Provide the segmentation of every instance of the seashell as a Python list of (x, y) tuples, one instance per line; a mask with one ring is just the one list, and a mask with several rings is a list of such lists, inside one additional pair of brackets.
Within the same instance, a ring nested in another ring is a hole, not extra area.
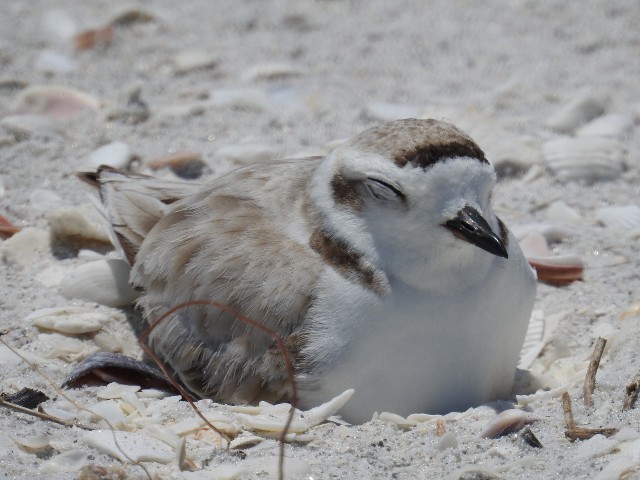
[(609, 228), (620, 230), (634, 230), (640, 228), (640, 206), (632, 204), (624, 206), (619, 206), (605, 207), (597, 209), (595, 213), (595, 218), (603, 225)]
[(148, 167), (154, 170), (165, 168), (170, 168), (174, 173), (180, 177), (188, 179), (194, 179), (200, 177), (204, 172), (207, 165), (201, 158), (201, 154), (194, 152), (181, 152), (148, 160), (145, 163)]
[(519, 405), (525, 406), (531, 403), (538, 402), (543, 402), (551, 400), (559, 397), (569, 389), (570, 385), (566, 384), (550, 390), (545, 389), (543, 390), (539, 390), (532, 394), (524, 395), (516, 395), (516, 400)]
[(245, 433), (230, 441), (229, 448), (233, 450), (236, 449), (244, 449), (252, 447), (264, 441), (265, 438), (258, 436)]
[(549, 205), (546, 214), (547, 220), (552, 223), (561, 224), (572, 224), (581, 223), (582, 218), (579, 212), (562, 201), (555, 201)]
[(144, 432), (168, 445), (174, 449), (179, 449), (182, 439), (170, 429), (162, 425), (153, 424), (145, 427)]
[(546, 127), (559, 132), (566, 133), (572, 132), (581, 125), (603, 114), (609, 101), (605, 95), (599, 92), (589, 91), (584, 91), (564, 105), (545, 122)]
[(532, 257), (548, 257), (551, 253), (546, 238), (541, 234), (537, 232), (532, 232), (518, 242), (522, 251), (527, 258)]
[(103, 165), (107, 165), (117, 169), (124, 169), (128, 168), (133, 158), (133, 156), (130, 148), (125, 142), (117, 141), (103, 145), (92, 152), (91, 152), (85, 162), (82, 163), (81, 168), (86, 169), (94, 170)]
[(77, 69), (77, 64), (67, 56), (51, 50), (43, 50), (38, 56), (33, 67), (37, 70), (47, 73), (60, 74), (64, 74), (72, 72)]
[(626, 170), (624, 149), (618, 140), (605, 137), (579, 137), (577, 138), (562, 138), (546, 142), (543, 146), (543, 155), (548, 167), (555, 176), (561, 181), (580, 180), (591, 182), (606, 180), (612, 180), (618, 177)]
[(620, 314), (620, 320), (624, 320), (631, 317), (640, 316), (640, 303), (632, 306), (624, 311)]
[(543, 340), (544, 339), (545, 325), (545, 321), (544, 312), (540, 310), (534, 310), (531, 315), (527, 331), (520, 355), (520, 359), (517, 367), (524, 370), (529, 369), (534, 360), (538, 357), (540, 353), (546, 344)]
[(167, 444), (148, 435), (130, 432), (103, 430), (95, 430), (86, 433), (81, 439), (88, 445), (123, 462), (132, 463), (151, 461), (165, 464), (170, 462), (174, 459), (175, 455), (173, 451)]
[(83, 248), (91, 248), (97, 251), (111, 250), (112, 246), (109, 237), (103, 228), (101, 224), (95, 222), (86, 215), (85, 210), (77, 207), (67, 207), (52, 211), (47, 213), (47, 219), (50, 229), (50, 240), (53, 251), (70, 250), (76, 253)]
[(78, 414), (64, 409), (51, 406), (42, 406), (41, 409), (47, 414), (62, 420), (67, 421), (75, 420), (78, 418)]
[(419, 108), (412, 106), (399, 104), (382, 102), (368, 103), (364, 110), (364, 115), (370, 118), (380, 121), (389, 121), (406, 118), (416, 118), (420, 116), (421, 111)]
[(51, 439), (48, 435), (42, 434), (30, 437), (22, 437), (9, 433), (8, 436), (16, 443), (21, 446), (31, 450), (40, 450), (49, 447)]
[(581, 279), (584, 268), (584, 264), (582, 260), (579, 256), (570, 254), (559, 256), (553, 256), (550, 251), (545, 237), (539, 233), (533, 232), (519, 242), (521, 248), (531, 267), (535, 269), (537, 274), (538, 280), (554, 285), (564, 285)]
[(283, 79), (302, 75), (306, 72), (301, 68), (291, 64), (283, 63), (267, 63), (269, 64), (254, 65), (242, 73), (241, 78), (243, 82), (252, 82), (260, 80), (272, 80)]
[(541, 418), (519, 409), (509, 409), (500, 413), (485, 425), (480, 434), (480, 438), (490, 438), (495, 439), (521, 429), (525, 426), (541, 419)]
[(246, 165), (254, 163), (273, 161), (279, 159), (279, 152), (274, 148), (267, 145), (257, 145), (228, 145), (221, 148), (216, 151), (216, 156), (226, 160), (231, 161), (240, 165)]
[(64, 333), (77, 334), (91, 333), (101, 329), (107, 323), (111, 320), (110, 316), (104, 313), (91, 309), (79, 307), (52, 307), (38, 310), (28, 315), (24, 320), (30, 322), (34, 325), (47, 330), (52, 330)]
[(25, 89), (18, 95), (13, 108), (13, 112), (19, 114), (40, 115), (56, 120), (70, 120), (87, 111), (97, 111), (100, 105), (99, 101), (86, 93), (59, 86), (33, 86)]
[[(302, 433), (324, 421), (336, 413), (349, 400), (355, 391), (351, 389), (344, 392), (326, 403), (305, 412), (296, 411), (294, 418), (289, 428), (289, 432), (294, 433)], [(290, 407), (288, 404), (279, 404), (277, 410), (277, 415), (273, 410), (269, 413), (264, 410), (258, 415), (237, 414), (236, 418), (241, 423), (248, 428), (256, 431), (277, 432), (281, 432), (285, 425)]]
[(133, 393), (137, 392), (142, 388), (137, 385), (125, 385), (113, 382), (100, 389), (97, 393), (97, 398), (108, 399), (117, 399), (122, 398), (122, 394), (126, 392)]
[(260, 112), (276, 112), (277, 106), (273, 99), (263, 90), (255, 87), (237, 87), (235, 88), (218, 89), (211, 92), (209, 100), (206, 104), (217, 107), (228, 107), (242, 109), (254, 110)]
[(378, 420), (386, 422), (393, 423), (401, 428), (410, 428), (418, 424), (415, 420), (410, 420), (406, 418), (396, 414), (388, 412), (383, 412), (379, 414)]
[(106, 400), (91, 406), (88, 409), (92, 414), (94, 420), (106, 420), (109, 426), (115, 428), (120, 428), (125, 426), (127, 422), (127, 418), (117, 402), (112, 400)]
[(0, 396), (4, 401), (15, 404), (28, 409), (34, 409), (50, 398), (47, 395), (40, 391), (25, 387), (13, 394), (8, 394), (2, 393)]
[(101, 384), (114, 382), (137, 385), (144, 388), (154, 388), (175, 393), (175, 389), (170, 383), (162, 372), (142, 362), (121, 354), (106, 352), (98, 352), (88, 357), (80, 364), (75, 367), (63, 383), (63, 387), (72, 388), (87, 384)]
[(54, 333), (46, 333), (39, 336), (46, 343), (48, 350), (45, 355), (46, 358), (60, 358), (66, 361), (71, 362), (83, 358), (97, 350), (95, 346), (89, 346), (84, 342), (77, 339)]
[(129, 264), (123, 260), (117, 259), (106, 259), (85, 264), (73, 269), (62, 281), (60, 286), (61, 292), (66, 298), (77, 298), (95, 302), (102, 305), (113, 307), (121, 307), (130, 305), (140, 294), (129, 285), (129, 277), (131, 268)]
[(81, 51), (104, 46), (111, 42), (114, 33), (112, 25), (106, 25), (106, 26), (85, 30), (78, 33), (73, 36), (73, 44), (76, 51)]
[(8, 219), (0, 214), (0, 238), (5, 239), (9, 238), (22, 229), (22, 228), (11, 224)]
[(24, 268), (31, 267), (41, 257), (49, 253), (49, 234), (47, 231), (38, 229), (31, 227), (27, 227), (16, 233), (12, 237), (5, 240), (0, 245), (0, 258), (13, 267), (20, 268)]
[(88, 458), (88, 454), (78, 449), (74, 449), (62, 453), (51, 458), (42, 464), (39, 471), (45, 474), (51, 474), (63, 472), (75, 472), (81, 470), (86, 465)]
[(534, 257), (527, 257), (529, 265), (536, 270), (538, 280), (553, 285), (559, 286), (566, 285), (575, 281), (582, 279), (584, 268), (584, 264), (581, 258), (576, 255), (564, 255), (562, 256)]
[(628, 136), (632, 131), (634, 127), (634, 121), (632, 116), (623, 114), (608, 114), (596, 118), (576, 131), (576, 136), (601, 136), (617, 138), (622, 138)]
[(33, 209), (40, 211), (47, 211), (53, 208), (58, 208), (63, 206), (64, 202), (61, 196), (55, 192), (47, 189), (34, 189), (30, 195), (30, 204)]
[(175, 73), (179, 74), (183, 74), (198, 70), (204, 70), (213, 68), (217, 66), (220, 60), (209, 52), (198, 50), (179, 52), (173, 56), (172, 61)]
[(157, 15), (147, 10), (143, 10), (137, 7), (129, 7), (115, 13), (112, 18), (108, 23), (114, 26), (130, 26), (137, 23), (147, 23), (156, 20)]

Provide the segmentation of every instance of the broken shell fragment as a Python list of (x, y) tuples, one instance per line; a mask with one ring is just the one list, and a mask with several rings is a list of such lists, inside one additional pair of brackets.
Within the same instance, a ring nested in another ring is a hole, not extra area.
[(584, 91), (561, 107), (556, 113), (549, 118), (545, 124), (546, 127), (559, 132), (568, 133), (573, 132), (576, 128), (592, 119), (597, 117), (603, 114), (608, 102), (606, 96), (598, 92)]
[(9, 238), (13, 235), (21, 230), (21, 227), (18, 227), (11, 224), (4, 216), (0, 215), (0, 238), (5, 239)]
[(542, 234), (536, 232), (532, 232), (519, 242), (519, 244), (530, 266), (536, 270), (538, 280), (548, 284), (560, 286), (568, 284), (574, 281), (582, 279), (584, 268), (584, 264), (582, 260), (579, 256), (571, 254), (556, 256), (552, 255), (545, 238)]
[(580, 257), (576, 255), (563, 255), (565, 256), (531, 257), (527, 258), (529, 265), (536, 270), (538, 280), (553, 285), (560, 286), (568, 284), (583, 278), (584, 265)]
[(634, 127), (634, 123), (633, 119), (630, 115), (618, 114), (608, 114), (597, 118), (577, 130), (576, 135), (581, 136), (601, 136), (617, 138), (622, 138), (630, 134)]
[(117, 169), (126, 169), (129, 165), (133, 158), (133, 157), (130, 147), (125, 143), (120, 141), (116, 141), (101, 146), (89, 154), (87, 160), (81, 165), (81, 169), (94, 170), (103, 165), (107, 165)]
[(102, 452), (117, 458), (123, 462), (145, 462), (149, 461), (161, 463), (170, 463), (174, 458), (174, 451), (165, 443), (152, 437), (138, 433), (106, 430), (95, 430), (86, 433), (83, 438), (84, 442), (88, 445)]
[(22, 91), (18, 96), (13, 108), (13, 112), (17, 114), (24, 114), (39, 115), (51, 118), (57, 120), (69, 120), (74, 118), (86, 111), (96, 111), (100, 105), (99, 101), (86, 93), (60, 86), (32, 86)]
[(77, 298), (95, 302), (102, 305), (113, 307), (120, 307), (130, 305), (140, 295), (129, 283), (129, 276), (131, 268), (124, 260), (116, 259), (105, 259), (81, 265), (70, 272), (62, 281), (60, 286), (62, 294), (68, 298)]
[(91, 49), (93, 48), (107, 45), (112, 40), (113, 34), (113, 29), (111, 25), (106, 25), (108, 26), (85, 30), (74, 35), (73, 40), (74, 48), (78, 51)]
[(609, 228), (620, 230), (632, 231), (640, 228), (640, 206), (632, 204), (630, 205), (605, 207), (597, 209), (595, 213), (595, 217), (600, 223)]
[(100, 330), (110, 320), (110, 316), (104, 313), (91, 309), (76, 307), (57, 308), (55, 307), (37, 310), (26, 317), (25, 320), (42, 329), (55, 331), (68, 334), (82, 334), (91, 333)]

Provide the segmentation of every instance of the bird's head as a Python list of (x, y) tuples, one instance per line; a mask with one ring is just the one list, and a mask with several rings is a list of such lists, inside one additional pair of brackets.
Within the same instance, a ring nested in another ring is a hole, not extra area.
[(507, 231), (491, 210), (490, 199), (495, 180), (495, 173), (482, 151), (471, 138), (449, 123), (433, 120), (406, 119), (391, 122), (367, 130), (339, 147), (327, 157), (316, 174), (314, 189), (316, 204), (326, 219), (328, 234), (339, 236), (381, 268), (386, 274), (421, 289), (428, 288), (434, 280), (442, 284), (438, 276), (446, 274), (455, 281), (471, 279), (482, 274), (498, 257), (507, 258)]

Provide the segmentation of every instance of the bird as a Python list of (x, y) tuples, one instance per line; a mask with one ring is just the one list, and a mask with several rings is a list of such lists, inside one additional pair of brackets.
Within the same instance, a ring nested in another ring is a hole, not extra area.
[[(536, 294), (536, 278), (512, 234), (493, 211), (490, 202), (497, 175), (482, 149), (464, 132), (448, 122), (432, 119), (401, 119), (377, 125), (349, 139), (324, 156), (252, 164), (202, 182), (160, 179), (104, 167), (83, 176), (98, 188), (113, 243), (131, 265), (130, 283), (143, 293), (137, 303), (150, 325), (174, 305), (199, 299), (220, 302), (279, 333), (292, 360), (300, 407), (315, 406), (353, 387), (355, 393), (339, 413), (350, 423), (365, 423), (377, 412), (443, 414), (510, 397), (519, 356)], [(192, 394), (230, 405), (287, 400), (290, 380), (274, 339), (226, 312), (202, 305), (178, 310), (155, 327), (148, 344)]]

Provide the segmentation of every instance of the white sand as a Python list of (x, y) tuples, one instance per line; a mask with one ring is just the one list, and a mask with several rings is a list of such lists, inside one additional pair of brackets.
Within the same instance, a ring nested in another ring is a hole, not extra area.
[[(57, 84), (82, 91), (104, 102), (99, 114), (86, 114), (53, 130), (34, 127), (30, 135), (0, 122), (0, 213), (16, 224), (48, 231), (47, 211), (87, 203), (86, 190), (73, 176), (93, 149), (111, 141), (125, 141), (142, 160), (177, 151), (196, 151), (215, 171), (220, 163), (216, 151), (224, 146), (245, 143), (271, 146), (282, 155), (325, 152), (328, 143), (350, 136), (381, 120), (365, 114), (369, 105), (385, 101), (406, 107), (402, 112), (438, 115), (444, 106), (468, 113), (498, 140), (503, 129), (530, 138), (538, 150), (544, 141), (559, 136), (543, 126), (551, 114), (585, 88), (601, 92), (608, 98), (606, 112), (639, 116), (640, 12), (636, 1), (589, 2), (351, 1), (213, 1), (157, 2), (141, 9), (155, 16), (155, 21), (118, 27), (109, 46), (75, 53), (66, 32), (103, 25), (112, 18), (115, 2), (34, 1), (6, 0), (0, 3), (0, 121), (10, 114), (21, 87)], [(562, 183), (547, 173), (533, 179), (501, 180), (493, 198), (499, 214), (511, 225), (546, 220), (549, 203), (560, 199), (578, 211), (582, 220), (565, 223), (575, 234), (554, 246), (554, 253), (577, 253), (586, 263), (584, 281), (560, 288), (540, 284), (536, 305), (548, 317), (565, 312), (534, 370), (554, 362), (542, 384), (552, 386), (568, 383), (578, 424), (593, 427), (627, 427), (613, 440), (567, 441), (559, 396), (530, 403), (526, 408), (542, 419), (530, 427), (544, 447), (535, 450), (514, 434), (495, 440), (478, 439), (479, 431), (494, 414), (490, 409), (476, 409), (463, 419), (446, 421), (451, 448), (444, 448), (432, 422), (404, 430), (389, 422), (375, 421), (354, 428), (327, 424), (311, 431), (314, 441), (287, 448), (300, 472), (291, 478), (617, 478), (626, 470), (637, 472), (623, 478), (640, 478), (639, 411), (621, 411), (625, 386), (638, 371), (639, 314), (620, 317), (640, 302), (639, 235), (600, 226), (593, 216), (597, 207), (640, 203), (640, 137), (637, 126), (622, 141), (628, 153), (628, 171), (614, 181), (586, 185), (574, 182)], [(63, 298), (54, 280), (82, 259), (53, 257), (44, 233), (39, 251), (29, 239), (2, 249), (5, 261), (0, 263), (0, 329), (6, 342), (44, 359), (61, 337), (40, 331), (22, 320), (32, 311), (47, 307), (92, 304)], [(84, 463), (117, 468), (121, 462), (86, 445), (80, 428), (66, 428), (0, 407), (0, 476), (4, 478), (74, 478), (79, 473), (58, 471), (46, 462), (63, 452), (80, 448)], [(222, 462), (248, 468), (237, 478), (265, 478), (262, 459), (277, 454), (274, 441), (246, 449), (247, 459), (190, 442), (194, 460), (207, 460), (209, 470)], [(10, 393), (23, 386), (40, 389), (53, 398), (58, 396), (42, 377), (0, 345), (1, 391)], [(582, 376), (596, 336), (605, 335), (610, 341), (598, 374), (593, 408), (582, 405)], [(122, 106), (136, 87), (151, 111), (150, 119), (135, 126), (105, 117)], [(172, 59), (177, 53), (201, 51), (218, 61), (215, 67), (179, 73)], [(242, 99), (253, 99), (250, 109), (212, 105), (212, 91), (246, 87)], [(57, 52), (76, 65), (70, 73), (47, 73), (36, 67), (43, 51)], [(121, 312), (101, 307), (115, 316), (108, 330), (125, 344), (124, 351), (136, 353), (133, 334)], [(300, 75), (271, 79), (246, 80), (256, 66), (284, 64), (300, 69)], [(9, 434), (28, 438), (44, 434), (51, 438), (51, 447), (33, 452), (15, 445)], [(73, 365), (57, 357), (42, 363), (42, 369), (59, 384)], [(145, 464), (159, 478), (180, 477), (174, 464)], [(85, 405), (97, 404), (96, 387), (71, 393)], [(184, 404), (168, 412), (165, 423), (195, 416)], [(57, 194), (57, 201), (37, 202), (36, 189)], [(130, 478), (145, 478), (140, 466), (123, 466)], [(91, 338), (80, 337), (80, 349), (96, 348)], [(14, 258), (21, 245), (34, 259)], [(56, 15), (71, 22), (69, 27), (46, 19)], [(464, 476), (466, 469), (485, 473)]]

